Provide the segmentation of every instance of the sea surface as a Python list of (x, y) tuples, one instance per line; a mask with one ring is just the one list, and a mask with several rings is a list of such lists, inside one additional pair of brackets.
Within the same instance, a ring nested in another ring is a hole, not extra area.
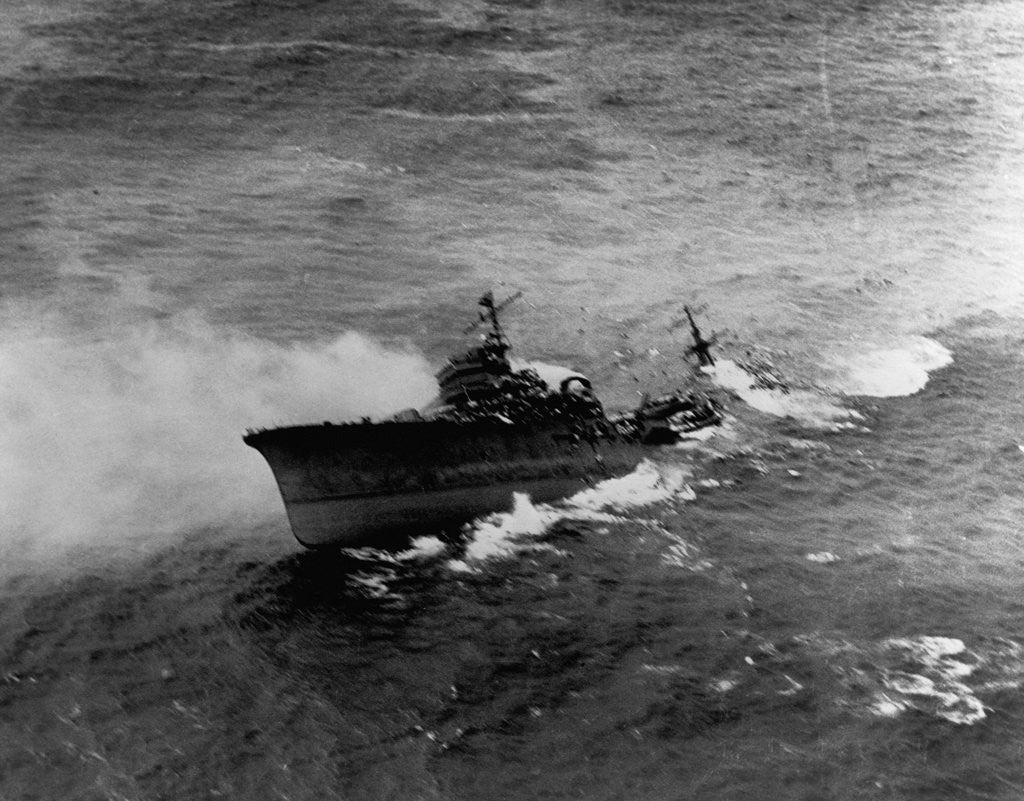
[[(1022, 799), (1024, 787), (1024, 0), (4, 0), (0, 15), (0, 800), (326, 799), (863, 800)], [(247, 427), (383, 416), (430, 400), (437, 365), (469, 341), (478, 297), (525, 294), (502, 314), (517, 357), (585, 370), (609, 409), (689, 381), (684, 303), (717, 338), (718, 367), (703, 377), (727, 396), (727, 423), (707, 438), (653, 454), (633, 472), (553, 505), (510, 496), (508, 508), (455, 532), (424, 531), (401, 552), (305, 553), (292, 537), (268, 466), (240, 440)]]

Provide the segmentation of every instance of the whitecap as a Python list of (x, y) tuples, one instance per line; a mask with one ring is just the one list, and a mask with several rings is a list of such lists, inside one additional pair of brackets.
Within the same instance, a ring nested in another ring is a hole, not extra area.
[(683, 666), (675, 664), (671, 665), (660, 665), (645, 663), (641, 665), (641, 670), (644, 672), (662, 675), (674, 675), (683, 671)]
[(711, 688), (718, 693), (725, 693), (730, 691), (739, 686), (740, 682), (735, 676), (729, 676), (718, 679), (714, 679), (710, 683)]
[(535, 538), (561, 520), (578, 520), (603, 523), (643, 522), (656, 527), (654, 521), (639, 521), (622, 513), (664, 502), (692, 500), (696, 495), (686, 482), (692, 473), (681, 465), (659, 465), (644, 459), (630, 474), (608, 479), (557, 504), (534, 504), (526, 493), (514, 493), (512, 511), (494, 513), (470, 523), (465, 529), (469, 535), (463, 559), (449, 561), (448, 565), (451, 570), (464, 572), (473, 570), (472, 563), (509, 556), (528, 547), (536, 548)]
[(976, 665), (952, 657), (959, 657), (977, 660), (976, 656), (968, 651), (963, 641), (957, 638), (924, 635), (914, 638), (895, 638), (882, 642), (883, 648), (898, 657), (904, 665), (916, 668), (914, 672), (907, 670), (883, 671), (883, 684), (891, 691), (900, 696), (905, 707), (927, 712), (961, 725), (970, 725), (986, 717), (985, 707), (975, 694), (974, 689), (962, 681), (975, 672)]
[(950, 703), (945, 704), (936, 711), (937, 715), (957, 724), (966, 725), (971, 725), (986, 717), (986, 709), (979, 699), (972, 695), (958, 697)]
[(929, 338), (917, 336), (906, 340), (900, 347), (872, 350), (839, 360), (840, 377), (837, 381), (837, 388), (849, 395), (859, 395), (876, 397), (911, 396), (925, 387), (930, 373), (948, 365), (953, 361), (952, 353), (941, 344)]
[(647, 506), (671, 500), (692, 500), (697, 496), (686, 482), (692, 474), (687, 468), (677, 465), (659, 465), (645, 459), (630, 473), (619, 478), (608, 479), (591, 488), (578, 493), (567, 500), (565, 505), (571, 510), (587, 510), (596, 511), (608, 509), (623, 510)]
[(787, 675), (783, 673), (783, 677), (788, 683), (786, 688), (778, 691), (778, 694), (782, 696), (791, 696), (796, 694), (803, 690), (804, 686)]
[(733, 418), (726, 417), (717, 425), (711, 425), (691, 430), (687, 430), (680, 428), (672, 428), (679, 438), (674, 447), (678, 449), (691, 450), (700, 448), (702, 444), (712, 439), (735, 439), (736, 435), (732, 425)]
[(383, 599), (387, 598), (396, 599), (402, 597), (392, 591), (389, 582), (395, 579), (398, 575), (392, 570), (387, 568), (374, 572), (358, 572), (348, 575), (348, 581), (361, 587), (366, 594), (375, 599)]
[(858, 427), (853, 421), (863, 419), (856, 411), (846, 408), (824, 395), (806, 390), (767, 386), (759, 386), (757, 377), (737, 363), (722, 358), (713, 366), (703, 369), (721, 387), (735, 394), (749, 406), (763, 413), (778, 417), (793, 419), (813, 428), (838, 429)]
[(480, 561), (508, 555), (517, 550), (517, 540), (522, 537), (541, 534), (560, 517), (558, 512), (544, 505), (535, 506), (528, 495), (523, 493), (515, 493), (513, 497), (513, 509), (509, 512), (500, 512), (489, 515), (471, 524), (471, 538), (466, 546), (465, 557), (470, 561)]
[(424, 559), (438, 556), (446, 550), (447, 546), (441, 539), (435, 536), (430, 535), (413, 538), (409, 548), (399, 553), (397, 557), (402, 560)]
[(922, 675), (905, 673), (894, 673), (884, 680), (884, 684), (891, 689), (905, 695), (936, 695), (936, 690), (934, 681)]
[[(973, 725), (986, 718), (992, 709), (984, 703), (985, 694), (1016, 688), (1024, 684), (1024, 648), (1014, 641), (983, 642), (969, 648), (960, 638), (933, 635), (893, 638), (866, 644), (857, 644), (812, 633), (795, 637), (788, 643), (808, 650), (812, 658), (827, 657), (829, 667), (848, 692), (837, 695), (834, 702), (875, 716), (893, 718), (911, 710), (958, 725)], [(777, 657), (769, 644), (760, 648), (768, 657), (766, 667), (772, 668)], [(748, 656), (743, 660), (750, 666), (761, 665), (763, 660)], [(791, 648), (782, 650), (792, 660), (795, 651)]]
[(871, 707), (871, 711), (878, 716), (892, 718), (897, 716), (907, 708), (905, 704), (896, 701), (883, 694), (879, 694), (876, 698), (874, 703)]
[(695, 546), (674, 535), (669, 535), (673, 542), (665, 551), (661, 557), (663, 564), (673, 567), (681, 568), (694, 572), (703, 572), (710, 564), (708, 560), (699, 558), (699, 549)]
[(914, 657), (932, 666), (940, 665), (946, 657), (962, 654), (967, 650), (963, 640), (948, 637), (924, 635), (913, 639), (905, 638), (894, 638), (886, 641), (886, 645), (890, 648), (901, 649), (911, 652)]

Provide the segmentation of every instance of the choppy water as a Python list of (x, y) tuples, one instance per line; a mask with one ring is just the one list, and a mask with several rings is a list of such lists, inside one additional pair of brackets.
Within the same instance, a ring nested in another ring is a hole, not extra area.
[[(1024, 234), (1024, 2), (511, 2), (143, 3), (16, 0), (0, 9), (2, 323), (0, 379), (0, 798), (506, 799), (1017, 799), (1024, 793), (1022, 546)], [(246, 426), (383, 414), (428, 398), (433, 364), (460, 344), (477, 296), (487, 288), (527, 295), (506, 317), (519, 355), (587, 370), (609, 406), (633, 404), (638, 389), (673, 385), (682, 371), (681, 304), (700, 305), (723, 355), (713, 379), (733, 393), (728, 424), (712, 438), (661, 454), (628, 476), (551, 506), (522, 497), (453, 538), (426, 531), (402, 553), (305, 554), (292, 540), (267, 466), (239, 440)], [(792, 390), (753, 385), (742, 363), (772, 364)]]

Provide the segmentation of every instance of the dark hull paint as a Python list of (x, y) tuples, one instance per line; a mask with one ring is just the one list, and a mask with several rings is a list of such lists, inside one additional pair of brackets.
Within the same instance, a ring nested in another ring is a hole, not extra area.
[(577, 439), (564, 423), (508, 424), (496, 422), (419, 421), (288, 427), (249, 433), (244, 441), (262, 453), (275, 475), (295, 537), (306, 547), (333, 545), (348, 547), (391, 545), (411, 535), (436, 533), (442, 529), (457, 526), (485, 513), (511, 508), (512, 492), (526, 492), (539, 502), (564, 497), (595, 482), (633, 470), (648, 449), (633, 441), (602, 436), (590, 442)]

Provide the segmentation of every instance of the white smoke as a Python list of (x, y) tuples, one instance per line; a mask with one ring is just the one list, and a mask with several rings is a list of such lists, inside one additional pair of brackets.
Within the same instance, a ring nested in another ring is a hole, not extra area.
[(82, 334), (45, 315), (0, 333), (0, 560), (105, 544), (133, 545), (207, 524), (258, 521), (283, 509), (267, 464), (240, 440), (246, 427), (378, 416), (427, 402), (436, 388), (427, 362), (418, 354), (391, 351), (355, 332), (324, 343), (284, 346), (231, 333), (191, 316), (135, 323), (109, 322)]

